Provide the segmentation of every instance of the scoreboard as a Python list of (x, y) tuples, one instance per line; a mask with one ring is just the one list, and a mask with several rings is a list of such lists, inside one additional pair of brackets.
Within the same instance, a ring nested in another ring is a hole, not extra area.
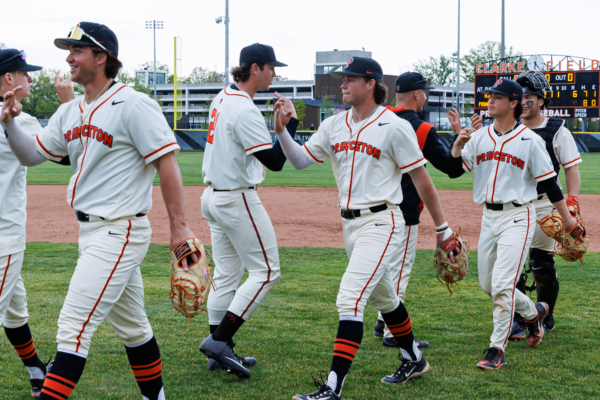
[[(550, 116), (566, 118), (600, 118), (600, 71), (595, 71), (563, 71), (543, 72), (551, 86), (552, 92), (547, 94), (549, 101), (548, 110), (545, 111), (546, 116)], [(475, 74), (475, 111), (480, 113), (484, 117), (488, 117), (487, 110), (489, 95), (485, 95), (482, 91), (491, 88), (498, 79), (515, 79), (519, 74)]]

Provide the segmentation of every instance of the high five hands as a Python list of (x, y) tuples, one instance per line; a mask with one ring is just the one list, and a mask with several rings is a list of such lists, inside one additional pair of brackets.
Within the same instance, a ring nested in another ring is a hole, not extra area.
[[(453, 109), (448, 112), (448, 118), (452, 128), (453, 132), (458, 135), (461, 132), (462, 128), (460, 114), (456, 109)], [(471, 127), (475, 130), (481, 129), (482, 124), (482, 116), (476, 113), (471, 118)]]
[(293, 104), (290, 99), (284, 97), (275, 92), (274, 96), (278, 98), (278, 99), (274, 106), (274, 129), (277, 134), (281, 134), (284, 130), (291, 117), (296, 117), (296, 113)]
[(7, 92), (3, 95), (4, 100), (1, 113), (0, 114), (0, 121), (6, 124), (12, 121), (12, 119), (17, 117), (21, 112), (22, 106), (19, 101), (16, 100), (16, 95), (21, 89), (22, 91), (22, 86), (17, 86), (14, 90)]

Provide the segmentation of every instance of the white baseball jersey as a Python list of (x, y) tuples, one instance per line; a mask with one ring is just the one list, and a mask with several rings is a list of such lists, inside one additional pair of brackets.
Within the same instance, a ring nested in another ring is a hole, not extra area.
[(473, 194), (474, 202), (479, 204), (490, 203), (503, 204), (513, 202), (524, 204), (537, 198), (536, 184), (539, 182), (556, 176), (551, 160), (546, 150), (544, 141), (535, 133), (521, 124), (512, 131), (500, 136), (496, 135), (493, 124), (471, 134), (471, 139), (464, 147), (462, 151), (463, 169), (467, 172), (473, 172)]
[(246, 92), (234, 89), (232, 85), (223, 89), (212, 102), (210, 109), (210, 122), (203, 162), (202, 171), (205, 184), (220, 190), (231, 190), (251, 187), (263, 182), (265, 175), (265, 168), (252, 154), (258, 151), (272, 148), (272, 138), (267, 129), (264, 118), (250, 97)]
[(339, 192), (340, 207), (344, 209), (364, 209), (385, 203), (392, 205), (400, 204), (402, 200), (401, 175), (425, 164), (426, 160), (420, 150), (415, 132), (410, 124), (379, 105), (368, 119), (357, 124), (352, 123), (352, 110), (338, 114), (325, 120), (317, 131), (303, 147), (306, 156), (314, 163), (322, 164), (324, 160), (331, 159), (332, 166)]
[(110, 220), (148, 212), (152, 205), (152, 184), (156, 171), (151, 162), (171, 151), (178, 152), (179, 146), (157, 103), (146, 95), (138, 92), (124, 84), (116, 83), (95, 102), (87, 105), (83, 96), (62, 105), (52, 117), (47, 126), (36, 138), (37, 150), (48, 159), (59, 161), (68, 154), (72, 164), (77, 163), (68, 187), (67, 202), (75, 210)]
[[(6, 137), (3, 131), (0, 135), (0, 248), (0, 257), (19, 252), (25, 250), (26, 242), (26, 207), (27, 203), (26, 188), (26, 180), (27, 168), (21, 165), (19, 161), (10, 148)], [(36, 137), (43, 129), (36, 118), (22, 112), (16, 119), (21, 128), (28, 134)]]

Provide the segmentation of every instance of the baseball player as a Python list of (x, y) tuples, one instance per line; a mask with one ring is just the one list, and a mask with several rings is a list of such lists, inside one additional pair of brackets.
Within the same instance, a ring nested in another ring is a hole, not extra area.
[[(557, 175), (554, 178), (559, 186), (558, 175), (561, 164), (564, 168), (568, 195), (567, 205), (575, 205), (579, 208), (580, 175), (578, 169), (578, 164), (582, 162), (577, 146), (572, 135), (564, 125), (565, 121), (559, 118), (549, 117), (544, 117), (542, 111), (548, 104), (547, 93), (551, 92), (551, 88), (546, 78), (541, 72), (529, 71), (520, 75), (516, 80), (523, 88), (523, 113), (521, 117), (523, 124), (536, 133), (544, 140), (547, 151), (552, 161), (553, 167)], [(555, 326), (553, 311), (556, 303), (559, 290), (559, 283), (552, 253), (555, 249), (555, 243), (554, 239), (545, 235), (537, 223), (530, 251), (528, 265), (535, 281), (538, 302), (546, 302), (549, 307), (549, 314), (544, 320), (544, 330), (551, 331)], [(538, 196), (533, 202), (536, 212), (536, 219), (539, 220), (552, 212), (553, 206), (543, 188), (538, 186)], [(523, 340), (525, 336), (525, 322), (522, 316), (516, 313), (509, 340)], [(516, 287), (525, 293), (526, 275), (522, 274)]]
[(326, 119), (317, 131), (303, 147), (295, 143), (285, 131), (286, 115), (280, 103), (276, 104), (275, 130), (287, 157), (296, 169), (303, 169), (314, 163), (319, 164), (330, 158), (338, 189), (345, 242), (349, 263), (341, 282), (337, 300), (339, 327), (334, 346), (331, 370), (325, 382), (317, 385), (318, 390), (310, 394), (293, 396), (295, 400), (340, 399), (343, 385), (355, 356), (360, 346), (363, 334), (363, 312), (367, 300), (379, 311), (401, 349), (401, 364), (394, 374), (382, 378), (382, 382), (391, 384), (402, 383), (428, 372), (429, 365), (415, 343), (408, 312), (398, 297), (390, 266), (400, 253), (405, 223), (396, 205), (402, 203), (401, 179), (404, 173), (409, 173), (419, 195), (430, 211), (438, 231), (437, 240), (442, 241), (453, 234), (445, 221), (435, 189), (424, 167), (425, 161), (411, 124), (380, 105), (387, 99), (387, 89), (383, 84), (383, 73), (379, 64), (371, 58), (352, 57), (342, 71), (333, 75), (344, 79), (341, 86), (344, 104), (352, 106), (351, 110)]
[[(39, 398), (48, 366), (41, 361), (36, 350), (28, 322), (28, 315), (25, 286), (20, 275), (26, 246), (26, 180), (27, 168), (21, 165), (10, 149), (3, 131), (0, 137), (0, 230), (2, 234), (0, 238), (0, 324), (4, 326), (5, 333), (30, 374), (31, 394), (33, 398)], [(22, 87), (17, 96), (17, 102), (30, 96), (30, 87), (32, 80), (28, 73), (42, 69), (42, 67), (27, 64), (25, 51), (13, 49), (0, 50), (0, 102), (4, 95), (17, 87)], [(25, 113), (21, 113), (15, 120), (26, 134), (34, 137), (41, 132), (42, 128), (37, 119)]]
[[(422, 111), (427, 98), (426, 90), (435, 88), (427, 85), (427, 80), (422, 74), (414, 72), (406, 72), (397, 77), (395, 82), (396, 102), (396, 108), (388, 106), (387, 109), (394, 113), (399, 117), (409, 122), (416, 133), (418, 143), (425, 159), (432, 163), (436, 169), (448, 174), (448, 162), (449, 152), (442, 143), (434, 127), (418, 117), (417, 113)], [(422, 202), (409, 174), (403, 174), (401, 179), (403, 198), (400, 208), (405, 221), (404, 236), (400, 256), (391, 261), (392, 281), (401, 302), (404, 303), (407, 285), (414, 262), (416, 253), (419, 219), (423, 206)], [(385, 323), (380, 312), (374, 330), (374, 336), (383, 338), (383, 346), (390, 348), (399, 346)], [(454, 122), (452, 126), (457, 135), (461, 130), (460, 119), (457, 117), (450, 119)], [(429, 342), (416, 340), (418, 348), (429, 348)], [(473, 119), (474, 124), (481, 123), (481, 118), (477, 114)]]
[(125, 345), (128, 358), (144, 399), (155, 400), (165, 399), (161, 375), (162, 366), (159, 349), (144, 309), (144, 295), (140, 266), (150, 245), (151, 231), (147, 216), (152, 204), (152, 184), (157, 170), (160, 177), (161, 189), (171, 220), (171, 247), (194, 235), (185, 224), (183, 193), (180, 173), (174, 156), (179, 147), (156, 102), (126, 85), (113, 81), (122, 65), (118, 58), (118, 42), (115, 33), (104, 25), (83, 21), (70, 30), (68, 37), (54, 40), (57, 47), (68, 51), (67, 61), (73, 82), (83, 85), (84, 95), (61, 106), (50, 120), (47, 127), (34, 139), (27, 135), (14, 120), (22, 106), (16, 101), (22, 88), (18, 87), (6, 94), (1, 116), (1, 121), (12, 150), (23, 165), (34, 166), (48, 160), (59, 161), (68, 155), (76, 167), (68, 187), (67, 204), (74, 209), (80, 224), (79, 257), (59, 318), (57, 335), (58, 351), (53, 365), (45, 380), (40, 399), (67, 399), (83, 373), (93, 333), (105, 318)]
[[(287, 66), (277, 60), (272, 46), (255, 43), (242, 49), (240, 55), (240, 66), (231, 70), (235, 83), (223, 89), (211, 103), (209, 128), (202, 169), (203, 178), (207, 186), (201, 198), (202, 212), (209, 225), (215, 261), (214, 280), (217, 289), (211, 292), (208, 299), (210, 334), (200, 345), (200, 351), (209, 358), (208, 369), (213, 370), (223, 368), (241, 378), (249, 378), (251, 374), (247, 367), (256, 365), (256, 358), (240, 358), (233, 350), (234, 344), (232, 339), (243, 323), (249, 318), (280, 278), (280, 268), (277, 242), (271, 221), (257, 194), (257, 186), (265, 179), (265, 167), (273, 171), (281, 171), (286, 159), (279, 142), (273, 144), (262, 115), (252, 100), (257, 91), (267, 91), (275, 75), (275, 67)], [(286, 111), (296, 115), (290, 100), (284, 99)], [(298, 121), (293, 117), (287, 127), (295, 133)], [(244, 267), (249, 273), (248, 279), (238, 288), (244, 273)]]
[(454, 175), (460, 175), (460, 171), (473, 173), (473, 196), (476, 203), (484, 206), (481, 231), (478, 248), (478, 272), (482, 290), (493, 298), (493, 313), (494, 327), (489, 348), (485, 357), (476, 366), (482, 369), (497, 369), (506, 364), (505, 349), (510, 333), (514, 310), (524, 316), (529, 333), (529, 344), (533, 347), (538, 346), (544, 336), (543, 321), (550, 309), (545, 302), (534, 304), (530, 298), (515, 288), (533, 238), (535, 227), (535, 209), (531, 202), (537, 198), (536, 186), (540, 185), (563, 219), (566, 231), (573, 229), (577, 223), (568, 210), (560, 189), (552, 178), (556, 175), (542, 139), (521, 123), (523, 91), (520, 85), (513, 81), (500, 79), (483, 93), (490, 95), (488, 110), (494, 120), (493, 124), (475, 131), (471, 128), (463, 129), (452, 147), (451, 169)]

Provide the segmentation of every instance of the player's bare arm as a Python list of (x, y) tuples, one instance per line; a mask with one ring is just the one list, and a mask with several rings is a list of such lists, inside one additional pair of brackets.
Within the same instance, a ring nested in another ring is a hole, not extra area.
[(578, 168), (578, 164), (573, 166), (565, 169), (565, 176), (567, 191), (569, 197), (574, 196), (578, 197), (580, 192), (580, 186), (581, 182), (580, 175)]
[[(170, 152), (152, 162), (152, 164), (158, 172), (160, 179), (161, 192), (166, 206), (169, 217), (171, 236), (170, 245), (172, 249), (175, 246), (186, 239), (196, 237), (193, 233), (187, 226), (185, 218), (185, 209), (184, 194), (180, 170), (175, 158), (174, 152)], [(187, 262), (184, 258), (182, 264), (187, 272)], [(194, 261), (197, 261), (197, 256), (193, 254)]]

